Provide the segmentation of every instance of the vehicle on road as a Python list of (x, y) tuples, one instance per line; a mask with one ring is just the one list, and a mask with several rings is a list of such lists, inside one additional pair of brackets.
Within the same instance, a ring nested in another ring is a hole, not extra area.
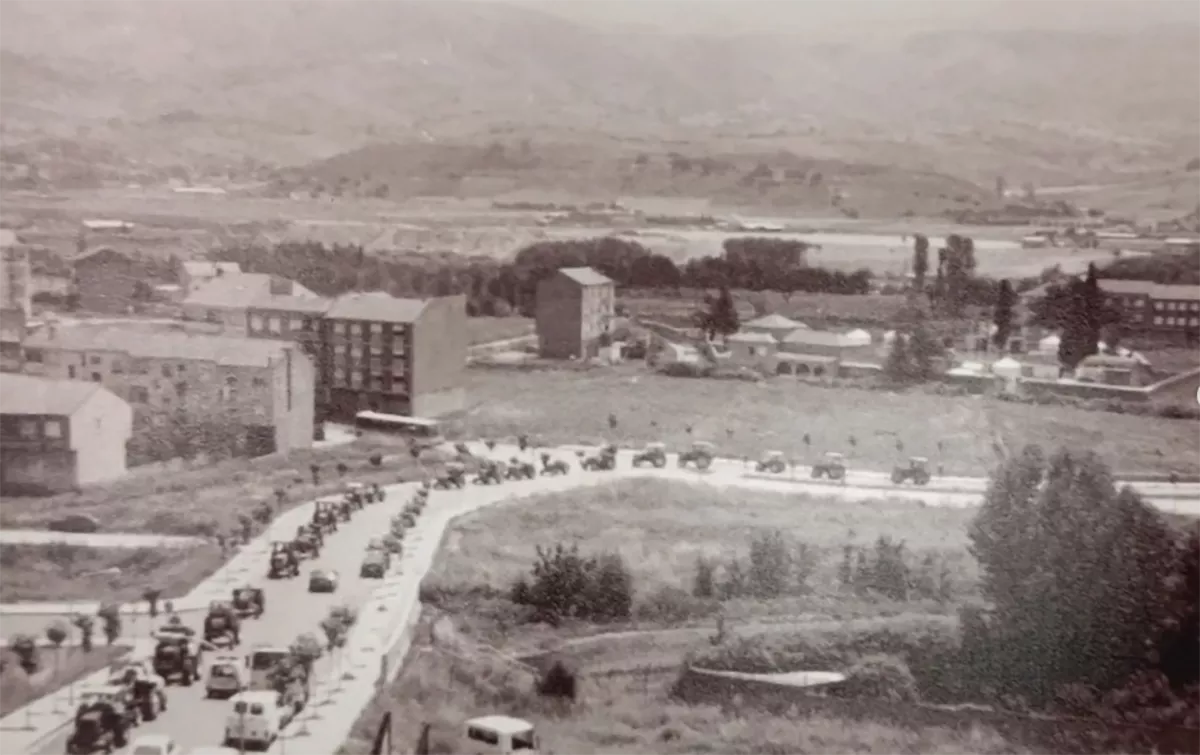
[(208, 746), (202, 747), (188, 751), (187, 755), (240, 755), (238, 750), (234, 748), (221, 746)]
[(195, 681), (200, 681), (200, 671), (203, 655), (203, 651), (199, 644), (192, 639), (184, 637), (173, 637), (161, 635), (153, 655), (153, 670), (168, 683), (176, 680), (184, 686), (190, 686)]
[(84, 699), (77, 709), (73, 724), (73, 729), (66, 745), (66, 750), (69, 755), (87, 755), (99, 751), (108, 753), (126, 746), (128, 733), (131, 723), (125, 711), (121, 710), (120, 704), (98, 696), (90, 700)]
[(265, 595), (263, 589), (257, 587), (245, 586), (232, 590), (231, 605), (236, 616), (240, 618), (261, 618), (265, 610)]
[(781, 451), (767, 451), (757, 464), (756, 471), (777, 474), (783, 473), (787, 469), (788, 465), (787, 461), (784, 455)]
[(211, 698), (232, 696), (248, 688), (248, 673), (246, 667), (246, 660), (242, 657), (230, 654), (220, 654), (211, 659), (208, 666), (208, 670), (205, 686), (206, 697)]
[(906, 464), (897, 465), (893, 468), (891, 477), (893, 484), (901, 484), (910, 481), (919, 486), (927, 485), (931, 478), (928, 459), (924, 457), (911, 457)]
[(549, 453), (542, 453), (541, 458), (542, 466), (541, 475), (546, 476), (554, 476), (565, 475), (570, 472), (570, 464), (563, 460), (557, 459), (553, 459)]
[(506, 470), (505, 465), (501, 462), (493, 460), (485, 460), (477, 474), (473, 482), (478, 485), (500, 484), (504, 481), (506, 474)]
[(585, 457), (581, 463), (581, 467), (585, 470), (592, 471), (610, 471), (616, 468), (618, 451), (616, 445), (611, 445), (606, 446), (593, 456)]
[(278, 704), (279, 696), (274, 690), (252, 690), (237, 694), (232, 700), (225, 724), (224, 746), (231, 747), (237, 744), (246, 749), (255, 748), (268, 749), (294, 715), (290, 709), (283, 708)]
[(142, 721), (154, 721), (160, 713), (167, 709), (166, 680), (155, 672), (147, 660), (137, 660), (115, 666), (109, 676), (108, 684), (122, 686), (129, 690)]
[(466, 482), (466, 469), (464, 465), (460, 464), (450, 464), (442, 474), (437, 477), (432, 487), (443, 490), (453, 488), (459, 489), (463, 488)]
[(532, 480), (536, 478), (537, 474), (537, 470), (534, 464), (526, 462), (514, 457), (509, 462), (506, 475), (506, 479), (511, 480)]
[(694, 441), (691, 448), (687, 451), (680, 454), (678, 458), (678, 466), (683, 469), (690, 465), (699, 471), (705, 471), (710, 467), (715, 457), (715, 446), (709, 441)]
[(634, 467), (639, 467), (643, 464), (648, 464), (656, 468), (664, 468), (667, 462), (666, 449), (666, 444), (659, 442), (653, 442), (647, 444), (644, 449), (633, 457), (632, 463)]
[(356, 415), (354, 424), (357, 429), (405, 436), (414, 440), (422, 447), (437, 445), (443, 441), (439, 424), (436, 420), (370, 411), (362, 411)]
[(504, 715), (490, 715), (471, 719), (465, 723), (464, 739), (457, 751), (472, 753), (478, 752), (489, 753), (536, 753), (540, 744), (534, 726), (525, 720)]
[(289, 578), (299, 576), (300, 572), (298, 560), (292, 549), (291, 543), (282, 541), (276, 541), (271, 543), (271, 552), (269, 560), (268, 578), (273, 579)]
[(240, 623), (231, 604), (222, 600), (215, 600), (210, 602), (208, 613), (204, 621), (203, 630), (203, 637), (205, 641), (217, 645), (221, 644), (221, 638), (229, 637), (231, 647), (240, 644)]
[(250, 676), (249, 687), (253, 690), (268, 690), (272, 689), (271, 673), (279, 664), (287, 661), (291, 653), (289, 648), (285, 646), (268, 646), (264, 645), (253, 648), (246, 658)]
[(308, 592), (313, 593), (331, 593), (336, 592), (339, 584), (339, 580), (338, 573), (334, 570), (315, 569), (310, 572)]
[(170, 736), (162, 734), (148, 734), (137, 737), (131, 745), (129, 755), (181, 755), (181, 749)]
[(338, 528), (338, 520), (336, 507), (337, 501), (323, 500), (316, 503), (312, 519), (312, 523), (326, 533), (336, 532)]
[(366, 554), (360, 568), (360, 577), (371, 579), (383, 579), (386, 575), (388, 567), (389, 555), (387, 551), (369, 550)]
[(811, 471), (811, 478), (816, 479), (826, 478), (836, 481), (846, 479), (847, 466), (844, 455), (837, 452), (826, 452), (823, 459), (813, 464)]

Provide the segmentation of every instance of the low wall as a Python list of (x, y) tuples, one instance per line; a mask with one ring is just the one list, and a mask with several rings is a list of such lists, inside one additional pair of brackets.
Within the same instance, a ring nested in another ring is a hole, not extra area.
[[(691, 703), (756, 707), (790, 716), (824, 715), (863, 721), (882, 722), (905, 728), (940, 727), (954, 729), (966, 729), (977, 726), (991, 728), (1007, 739), (1041, 751), (1060, 751), (1063, 738), (1081, 740), (1113, 732), (1113, 727), (1103, 722), (1081, 719), (1032, 716), (972, 706), (936, 706), (872, 698), (843, 698), (813, 694), (811, 689), (750, 679), (736, 679), (718, 675), (704, 669), (689, 667), (680, 675), (674, 694), (683, 701)], [(1150, 737), (1158, 753), (1200, 753), (1200, 730), (1181, 727), (1155, 728), (1130, 725), (1122, 728)]]

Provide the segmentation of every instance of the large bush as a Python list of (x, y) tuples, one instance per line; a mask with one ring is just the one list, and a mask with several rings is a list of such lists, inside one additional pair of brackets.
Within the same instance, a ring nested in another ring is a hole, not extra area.
[(537, 560), (532, 567), (529, 579), (522, 578), (515, 583), (511, 592), (513, 602), (534, 608), (538, 619), (557, 625), (567, 618), (603, 622), (628, 619), (632, 613), (634, 593), (631, 574), (621, 557), (616, 553), (603, 554), (597, 557), (583, 557), (575, 544), (568, 549), (559, 543), (552, 549), (537, 548)]

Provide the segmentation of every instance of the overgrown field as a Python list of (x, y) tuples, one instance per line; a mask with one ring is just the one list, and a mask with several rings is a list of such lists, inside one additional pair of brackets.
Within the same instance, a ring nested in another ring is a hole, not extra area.
[[(235, 532), (240, 526), (239, 519), (264, 503), (278, 509), (276, 491), (284, 491), (284, 509), (339, 490), (350, 480), (391, 483), (413, 478), (419, 470), (408, 454), (404, 439), (379, 436), (366, 436), (346, 445), (254, 459), (232, 459), (209, 465), (196, 466), (174, 463), (162, 468), (138, 468), (121, 480), (71, 493), (42, 498), (5, 498), (0, 509), (0, 526), (15, 528), (45, 528), (68, 513), (93, 516), (107, 532), (148, 532), (192, 536), (212, 536)], [(381, 458), (379, 467), (369, 461), (376, 454)], [(319, 469), (315, 485), (312, 464)], [(345, 465), (344, 473), (339, 472), (339, 465)]]
[(908, 455), (926, 456), (947, 475), (985, 476), (997, 463), (993, 432), (1015, 451), (1027, 444), (1092, 450), (1101, 455), (1116, 472), (1200, 473), (1200, 439), (1195, 422), (1087, 411), (1068, 407), (1028, 405), (972, 396), (938, 396), (915, 391), (893, 392), (813, 385), (780, 378), (757, 383), (733, 380), (670, 378), (630, 366), (579, 371), (522, 371), (486, 369), (469, 370), (467, 390), (473, 404), (460, 429), (466, 437), (506, 438), (525, 433), (541, 444), (619, 442), (630, 446), (661, 440), (677, 451), (699, 438), (714, 441), (721, 456), (756, 458), (767, 450), (778, 450), (805, 465), (829, 450), (848, 454), (852, 467), (885, 470)]
[(468, 341), (470, 345), (477, 345), (529, 335), (534, 332), (535, 326), (533, 319), (521, 317), (474, 317), (467, 320)]
[(416, 645), (396, 682), (361, 716), (341, 754), (367, 753), (384, 711), (391, 711), (394, 748), (409, 752), (418, 742), (423, 724), (430, 723), (430, 752), (463, 752), (461, 734), (463, 721), (486, 712), (505, 713), (530, 720), (538, 728), (542, 752), (563, 754), (606, 753), (784, 753), (813, 752), (900, 753), (1019, 753), (1027, 750), (1007, 742), (994, 731), (973, 726), (962, 732), (948, 727), (896, 726), (834, 715), (773, 714), (748, 708), (734, 709), (716, 705), (684, 705), (669, 695), (676, 673), (582, 673), (578, 701), (569, 706), (547, 701), (535, 693), (536, 678), (527, 669), (440, 639), (436, 646)]
[(37, 601), (84, 601), (125, 602), (141, 600), (145, 589), (158, 589), (166, 599), (182, 596), (218, 569), (226, 558), (215, 544), (208, 544), (179, 548), (93, 548), (58, 543), (45, 545), (0, 545), (0, 568), (4, 572), (0, 584), (0, 602)]
[(37, 699), (49, 694), (110, 665), (127, 652), (126, 648), (97, 646), (90, 652), (83, 652), (79, 647), (65, 647), (59, 650), (51, 648), (41, 648), (38, 653), (39, 669), (30, 677), (18, 664), (18, 658), (12, 651), (5, 649), (0, 652), (3, 657), (3, 667), (0, 671), (0, 718)]

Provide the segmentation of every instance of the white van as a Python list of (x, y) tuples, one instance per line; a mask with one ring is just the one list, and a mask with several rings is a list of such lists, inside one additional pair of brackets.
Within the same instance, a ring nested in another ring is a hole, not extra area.
[(538, 746), (538, 739), (533, 725), (524, 720), (502, 715), (491, 715), (468, 720), (465, 725), (465, 739), (463, 752), (467, 755), (499, 753), (536, 753)]
[(278, 703), (278, 692), (257, 690), (238, 693), (232, 698), (229, 712), (226, 719), (224, 746), (229, 747), (239, 744), (246, 748), (257, 746), (266, 749), (274, 742), (290, 717), (289, 712), (281, 708)]

